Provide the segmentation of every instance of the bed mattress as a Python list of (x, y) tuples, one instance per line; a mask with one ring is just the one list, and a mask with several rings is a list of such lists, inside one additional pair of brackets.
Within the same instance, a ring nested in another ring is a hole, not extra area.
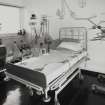
[(69, 50), (65, 50), (63, 49), (61, 50), (53, 50), (48, 54), (37, 57), (34, 57), (23, 61), (15, 64), (8, 63), (6, 66), (7, 68), (7, 72), (22, 79), (30, 82), (41, 87), (45, 88), (53, 81), (64, 73), (80, 60), (85, 57), (86, 57), (87, 53), (85, 51), (77, 53)]

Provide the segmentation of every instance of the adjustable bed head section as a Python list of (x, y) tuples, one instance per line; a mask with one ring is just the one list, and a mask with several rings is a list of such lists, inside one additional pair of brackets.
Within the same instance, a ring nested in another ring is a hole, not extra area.
[(59, 40), (62, 42), (70, 42), (81, 43), (81, 44), (83, 48), (83, 50), (87, 51), (87, 29), (84, 27), (62, 27), (61, 29), (60, 27), (59, 34)]

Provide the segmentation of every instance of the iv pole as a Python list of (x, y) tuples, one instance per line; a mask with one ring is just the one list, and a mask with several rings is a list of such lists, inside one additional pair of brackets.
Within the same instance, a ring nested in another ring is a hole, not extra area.
[(41, 41), (43, 42), (40, 42), (47, 45), (47, 51), (48, 53), (50, 49), (51, 39), (51, 38), (49, 34), (49, 20), (48, 20), (46, 15), (43, 15), (42, 18), (40, 32), (40, 37), (42, 40)]
[(36, 22), (35, 23), (36, 18), (36, 15), (34, 14), (32, 14), (30, 18), (30, 23), (29, 23), (31, 30), (31, 44), (33, 48), (35, 43), (37, 44), (37, 39), (38, 35), (37, 37), (36, 26), (35, 28)]

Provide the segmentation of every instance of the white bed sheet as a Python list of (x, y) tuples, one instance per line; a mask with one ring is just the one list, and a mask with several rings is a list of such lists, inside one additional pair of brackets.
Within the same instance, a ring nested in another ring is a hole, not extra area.
[(82, 44), (81, 43), (71, 42), (61, 42), (58, 46), (57, 48), (65, 48), (70, 50), (75, 51), (77, 52), (82, 50), (83, 48)]
[(87, 55), (87, 53), (85, 51), (81, 53), (75, 53), (72, 51), (63, 50), (61, 51), (54, 50), (52, 51), (48, 54), (42, 56), (36, 57), (31, 58), (15, 64), (25, 68), (29, 68), (29, 70), (35, 70), (39, 72), (44, 74), (46, 78), (46, 83), (48, 84), (63, 73), (65, 72), (71, 67), (79, 60)]

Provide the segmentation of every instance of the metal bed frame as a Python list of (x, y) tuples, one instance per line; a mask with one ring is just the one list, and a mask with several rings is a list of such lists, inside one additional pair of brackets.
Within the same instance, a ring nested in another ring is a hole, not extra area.
[[(23, 79), (9, 73), (8, 72), (7, 70), (6, 74), (7, 76), (27, 86), (30, 88), (30, 92), (33, 94), (32, 88), (33, 90), (34, 88), (37, 92), (38, 93), (42, 94), (44, 95), (43, 100), (44, 102), (48, 102), (52, 99), (51, 98), (48, 94), (49, 90), (53, 90), (55, 91), (55, 95), (54, 102), (55, 100), (55, 105), (60, 105), (59, 101), (58, 100), (58, 95), (70, 82), (71, 81), (79, 74), (79, 78), (83, 77), (82, 76), (81, 72), (81, 68), (79, 67), (81, 63), (86, 61), (86, 56), (85, 56), (82, 58), (71, 67), (65, 72), (60, 76), (57, 78), (50, 84), (45, 88), (38, 86), (37, 85)], [(65, 28), (60, 28), (59, 35), (59, 39), (61, 40), (66, 37), (67, 39), (67, 36), (71, 35), (70, 39), (71, 38), (77, 37), (75, 38), (80, 40), (82, 38), (82, 40), (84, 40), (83, 44), (85, 44), (84, 49), (86, 52), (87, 50), (87, 32), (85, 27), (63, 27)], [(73, 32), (70, 34), (71, 31), (77, 31), (78, 34), (76, 35), (73, 34)], [(83, 30), (82, 37), (79, 37), (81, 36), (79, 32), (81, 32), (79, 31)], [(69, 32), (69, 34), (66, 33)]]
[(68, 39), (75, 39), (79, 41), (81, 40), (85, 41), (81, 44), (85, 45), (83, 46), (86, 51), (88, 50), (87, 47), (87, 29), (84, 27), (63, 27), (59, 29), (59, 40), (62, 41), (62, 39), (66, 38), (64, 39), (66, 39), (70, 38)]

